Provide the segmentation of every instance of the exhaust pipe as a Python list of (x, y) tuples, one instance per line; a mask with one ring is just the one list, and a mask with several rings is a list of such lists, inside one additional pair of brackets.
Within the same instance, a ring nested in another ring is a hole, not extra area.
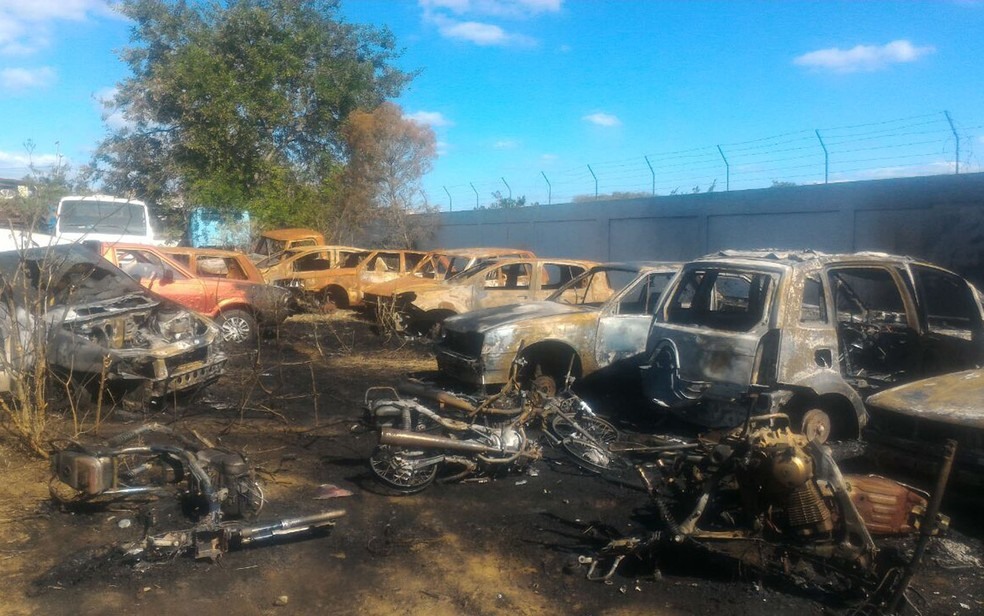
[(499, 454), (504, 453), (502, 449), (471, 441), (465, 441), (391, 428), (382, 428), (380, 432), (379, 444), (392, 445), (408, 448), (435, 449), (443, 449), (451, 451), (492, 454)]

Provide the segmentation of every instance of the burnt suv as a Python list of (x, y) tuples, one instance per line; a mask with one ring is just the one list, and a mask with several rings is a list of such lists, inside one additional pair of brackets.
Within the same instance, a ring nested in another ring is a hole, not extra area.
[[(785, 412), (810, 439), (855, 438), (868, 420), (862, 398), (892, 385), (973, 366), (984, 358), (984, 320), (980, 293), (959, 275), (912, 258), (873, 253), (826, 255), (818, 252), (726, 251), (687, 263), (668, 288), (658, 308), (647, 342), (648, 364), (643, 367), (643, 388), (654, 403), (700, 425), (716, 428), (741, 425), (755, 399), (753, 413)], [(753, 389), (761, 395), (747, 396)]]

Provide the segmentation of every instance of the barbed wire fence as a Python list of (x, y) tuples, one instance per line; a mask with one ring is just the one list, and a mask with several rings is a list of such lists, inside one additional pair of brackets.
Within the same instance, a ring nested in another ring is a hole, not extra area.
[(431, 195), (432, 202), (444, 211), (487, 207), (495, 202), (494, 192), (508, 198), (525, 197), (527, 206), (536, 203), (544, 205), (609, 198), (739, 190), (784, 185), (818, 184), (872, 179), (977, 172), (983, 169), (973, 149), (984, 125), (959, 125), (947, 111), (869, 123), (794, 131), (747, 141), (715, 144), (697, 148), (645, 154), (631, 158), (581, 165), (560, 170), (524, 170), (522, 176), (507, 176), (442, 186), (444, 195)]

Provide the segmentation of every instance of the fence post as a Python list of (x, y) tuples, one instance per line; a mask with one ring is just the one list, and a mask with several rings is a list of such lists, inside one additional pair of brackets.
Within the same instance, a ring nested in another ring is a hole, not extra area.
[(587, 167), (592, 176), (594, 180), (595, 189), (594, 194), (595, 199), (597, 199), (598, 195), (598, 182), (597, 178), (595, 174), (591, 168), (588, 164)]
[(652, 183), (651, 194), (655, 196), (655, 173), (653, 167), (648, 158), (648, 156), (644, 156), (645, 161), (651, 173), (651, 179)]
[(955, 139), (956, 154), (955, 167), (955, 174), (959, 174), (960, 147), (960, 143), (959, 136), (955, 128), (951, 117), (948, 111), (944, 110), (945, 116), (950, 126), (953, 135)]
[(829, 158), (828, 151), (818, 129), (815, 129), (815, 133), (822, 148), (824, 153), (825, 166), (825, 184), (829, 183), (828, 182), (829, 176)]
[(730, 191), (730, 165), (720, 145), (717, 145), (717, 148), (726, 166), (726, 192)]

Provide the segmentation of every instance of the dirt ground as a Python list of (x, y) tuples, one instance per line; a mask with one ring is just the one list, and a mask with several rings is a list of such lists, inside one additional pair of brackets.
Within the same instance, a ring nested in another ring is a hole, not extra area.
[[(196, 401), (145, 417), (246, 452), (261, 474), (269, 502), (260, 515), (260, 521), (341, 508), (347, 512), (329, 536), (231, 552), (214, 564), (183, 557), (142, 568), (101, 557), (108, 546), (139, 538), (141, 523), (121, 528), (120, 520), (137, 520), (132, 507), (72, 513), (60, 510), (49, 498), (47, 463), (26, 457), (5, 435), (0, 438), (0, 614), (310, 614), (638, 614), (850, 614), (850, 607), (834, 598), (809, 596), (759, 581), (739, 571), (686, 553), (662, 555), (659, 575), (648, 562), (627, 562), (610, 584), (588, 581), (575, 559), (605, 544), (609, 537), (636, 534), (651, 529), (656, 517), (644, 493), (584, 474), (556, 453), (535, 464), (534, 473), (501, 477), (485, 483), (439, 484), (411, 497), (382, 494), (365, 463), (376, 436), (361, 423), (363, 394), (370, 385), (393, 385), (408, 371), (434, 369), (435, 363), (425, 347), (375, 336), (366, 324), (342, 312), (328, 316), (291, 318), (275, 339), (265, 340), (257, 365), (244, 356), (233, 359), (227, 374)], [(914, 579), (914, 599), (922, 615), (984, 614), (980, 510), (958, 511), (951, 539), (932, 543), (927, 563)], [(156, 508), (159, 531), (191, 526), (172, 505), (161, 502), (143, 505)], [(90, 420), (86, 438), (104, 437), (139, 425), (137, 417), (104, 421), (97, 436)], [(333, 483), (354, 493), (350, 497), (315, 500), (320, 485)], [(68, 436), (69, 422), (55, 424), (52, 436)]]

